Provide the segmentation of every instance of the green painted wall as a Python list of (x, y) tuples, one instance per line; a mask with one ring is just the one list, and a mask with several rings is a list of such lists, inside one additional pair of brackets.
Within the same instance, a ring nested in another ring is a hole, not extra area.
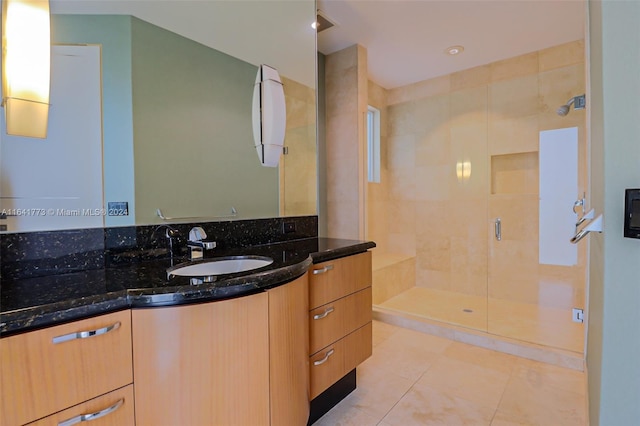
[(640, 260), (640, 240), (623, 238), (624, 188), (640, 187), (640, 66), (640, 32), (637, 27), (640, 20), (640, 1), (611, 1), (589, 2), (590, 22), (591, 107), (591, 169), (593, 204), (597, 211), (604, 213), (604, 233), (590, 236), (590, 251), (589, 318), (587, 357), (589, 388), (590, 424), (607, 426), (636, 425), (640, 418), (640, 313), (638, 306), (640, 299), (640, 278), (638, 273)]
[(89, 15), (52, 15), (52, 42), (58, 44), (98, 44), (102, 46), (103, 111), (103, 133), (104, 193), (105, 201), (125, 201), (129, 203), (130, 215), (121, 217), (106, 217), (106, 226), (116, 226), (133, 225), (135, 216), (133, 143), (131, 60), (131, 16)]
[(208, 217), (228, 214), (232, 206), (238, 210), (239, 218), (278, 217), (278, 169), (261, 167), (255, 150), (251, 126), (251, 102), (257, 67), (131, 16), (52, 15), (53, 42), (61, 44), (100, 44), (102, 48), (103, 72), (104, 179), (105, 201), (128, 201), (131, 215), (127, 217), (107, 217), (107, 227), (160, 222), (154, 211), (160, 207), (164, 214), (173, 217)]
[(255, 152), (251, 120), (251, 107), (253, 88), (257, 67), (135, 18), (132, 22), (132, 62), (136, 212), (136, 223), (156, 223), (155, 209), (161, 208), (164, 214), (172, 217), (215, 216), (227, 214), (233, 205), (242, 217), (278, 217), (278, 169), (262, 167)]

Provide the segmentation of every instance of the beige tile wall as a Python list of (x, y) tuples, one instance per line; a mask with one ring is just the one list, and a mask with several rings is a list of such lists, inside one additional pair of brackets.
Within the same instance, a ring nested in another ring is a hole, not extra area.
[(387, 102), (386, 97), (387, 91), (383, 88), (368, 80), (368, 96), (369, 100), (368, 104), (380, 110), (380, 137), (381, 141), (380, 154), (380, 183), (367, 182), (366, 205), (367, 212), (366, 219), (366, 239), (376, 242), (377, 246), (376, 253), (381, 253), (388, 244), (387, 238), (388, 234), (387, 230), (389, 197), (389, 173), (387, 165), (388, 159), (385, 141), (387, 137), (387, 111), (386, 106)]
[[(371, 102), (380, 102), (385, 98), (386, 136), (382, 142), (387, 152), (382, 184), (368, 187), (368, 230), (384, 252), (416, 254), (416, 282), (418, 286), (566, 309), (584, 304), (584, 293), (586, 254), (584, 245), (580, 246), (579, 265), (573, 268), (538, 265), (538, 140), (540, 131), (575, 126), (579, 128), (579, 181), (581, 192), (587, 187), (585, 112), (572, 110), (567, 117), (557, 117), (555, 110), (571, 98), (585, 92), (584, 42), (577, 41), (387, 91), (384, 95), (370, 82)], [(493, 219), (498, 216), (503, 219), (503, 240), (497, 244), (493, 237)], [(472, 164), (469, 179), (458, 180), (455, 169), (458, 163)]]
[(355, 45), (326, 56), (325, 66), (326, 98), (326, 152), (327, 174), (327, 209), (326, 213), (328, 233), (329, 237), (363, 239), (365, 235), (364, 219), (365, 213), (364, 206), (365, 191), (364, 162), (365, 148), (363, 115), (367, 108), (368, 90), (367, 84), (366, 51), (363, 47)]
[(315, 89), (306, 86), (293, 80), (283, 77), (287, 117), (287, 124), (284, 144), (288, 149), (288, 154), (283, 156), (280, 163), (280, 216), (288, 216), (315, 215), (317, 211), (316, 202), (317, 196), (316, 113), (316, 100)]

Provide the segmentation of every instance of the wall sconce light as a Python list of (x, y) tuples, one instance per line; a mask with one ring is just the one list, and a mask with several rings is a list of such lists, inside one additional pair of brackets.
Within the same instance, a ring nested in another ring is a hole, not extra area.
[(471, 172), (471, 162), (467, 160), (463, 161), (458, 161), (456, 165), (456, 173), (457, 179), (459, 183), (465, 183), (470, 180)]
[(277, 167), (283, 150), (285, 132), (286, 128), (286, 107), (283, 86), (277, 70), (267, 65), (259, 65), (254, 87), (252, 116), (255, 145), (261, 164), (268, 167)]
[(51, 43), (50, 38), (50, 12), (48, 0), (3, 0), (2, 45), (2, 105), (5, 111), (6, 134), (38, 138), (46, 138), (49, 108)]

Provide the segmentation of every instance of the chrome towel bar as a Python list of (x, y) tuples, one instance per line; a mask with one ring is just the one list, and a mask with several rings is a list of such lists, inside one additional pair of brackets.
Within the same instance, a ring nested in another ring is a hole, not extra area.
[(160, 219), (165, 220), (185, 220), (189, 219), (194, 220), (198, 219), (201, 220), (237, 217), (238, 213), (235, 207), (231, 207), (231, 213), (227, 215), (213, 216), (206, 216), (208, 217), (203, 216), (183, 217), (173, 217), (165, 216), (162, 212), (160, 208), (156, 209), (156, 214)]

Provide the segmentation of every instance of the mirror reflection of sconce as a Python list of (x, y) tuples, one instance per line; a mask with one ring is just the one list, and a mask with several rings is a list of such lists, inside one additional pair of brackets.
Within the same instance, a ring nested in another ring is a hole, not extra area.
[(468, 159), (464, 161), (458, 161), (456, 164), (456, 173), (457, 179), (459, 183), (465, 183), (470, 180), (471, 172), (471, 163)]
[(50, 15), (49, 2), (45, 0), (3, 0), (2, 49), (2, 105), (5, 111), (6, 132), (10, 135), (40, 138), (46, 138), (49, 108), (51, 39), (50, 34)]
[(285, 132), (286, 128), (286, 107), (283, 86), (277, 70), (267, 65), (260, 65), (254, 86), (252, 116), (255, 145), (261, 164), (268, 167), (277, 167), (283, 150)]

